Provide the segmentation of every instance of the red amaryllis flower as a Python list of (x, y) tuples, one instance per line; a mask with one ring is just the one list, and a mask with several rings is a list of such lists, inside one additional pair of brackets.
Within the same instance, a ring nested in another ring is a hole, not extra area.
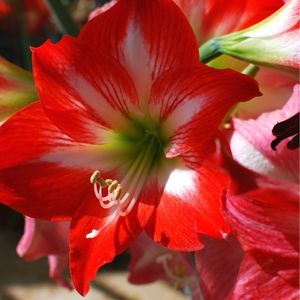
[(17, 252), (19, 256), (28, 261), (33, 261), (45, 256), (48, 256), (49, 270), (49, 277), (54, 280), (60, 285), (69, 289), (73, 289), (68, 281), (63, 277), (63, 273), (68, 265), (68, 240), (69, 222), (52, 222), (34, 219), (29, 217), (25, 217), (25, 222), (24, 233), (17, 247)]
[(89, 281), (94, 277), (98, 268), (126, 249), (143, 228), (153, 240), (172, 249), (185, 250), (195, 250), (201, 247), (199, 232), (220, 238), (229, 231), (220, 211), (222, 192), (228, 185), (228, 177), (214, 165), (210, 158), (214, 148), (214, 140), (218, 126), (227, 111), (234, 103), (259, 95), (256, 83), (253, 79), (229, 70), (216, 71), (199, 63), (197, 43), (187, 21), (173, 2), (164, 0), (157, 1), (120, 0), (116, 5), (87, 24), (78, 39), (66, 37), (56, 44), (48, 42), (33, 51), (33, 69), (41, 103), (32, 104), (7, 121), (0, 129), (0, 179), (14, 195), (0, 199), (6, 204), (28, 216), (44, 219), (72, 219), (70, 238), (70, 265), (74, 285), (81, 294), (87, 294)]

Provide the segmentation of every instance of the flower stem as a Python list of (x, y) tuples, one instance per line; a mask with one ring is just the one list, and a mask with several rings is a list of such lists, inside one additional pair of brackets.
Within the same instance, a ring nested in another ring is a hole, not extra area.
[(203, 63), (207, 63), (216, 58), (222, 54), (219, 48), (217, 39), (211, 39), (202, 45), (199, 49), (200, 61)]
[(257, 74), (259, 70), (259, 66), (258, 68), (257, 66), (253, 64), (249, 64), (242, 72), (244, 74), (254, 78)]
[(72, 35), (73, 36), (77, 36), (79, 32), (79, 30), (76, 25), (72, 19), (70, 15), (62, 4), (60, 0), (46, 0), (47, 3), (49, 8), (55, 17), (63, 33)]

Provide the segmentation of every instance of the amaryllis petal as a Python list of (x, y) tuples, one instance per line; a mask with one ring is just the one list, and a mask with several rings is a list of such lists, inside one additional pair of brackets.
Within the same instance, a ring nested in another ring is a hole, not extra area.
[[(10, 195), (5, 195), (0, 199), (3, 203), (13, 207), (24, 214), (38, 218), (53, 218), (55, 214), (58, 218), (71, 216), (90, 187), (89, 179), (97, 162), (97, 152), (90, 152), (85, 145), (79, 144), (75, 142), (69, 137), (64, 134), (54, 125), (48, 119), (41, 108), (39, 103), (34, 103), (21, 111), (8, 120), (0, 128), (1, 137), (0, 158), (0, 180)], [(95, 160), (91, 159), (91, 155)]]
[(167, 281), (171, 284), (180, 289), (187, 295), (192, 297), (192, 299), (198, 300), (201, 294), (197, 274), (193, 266), (192, 253), (178, 252), (171, 251), (166, 248), (162, 247), (155, 243), (143, 232), (132, 244), (130, 248), (131, 256), (131, 260), (129, 266), (129, 282), (136, 284), (143, 284), (152, 282), (156, 280), (163, 279)]
[(229, 238), (224, 240), (209, 239), (205, 239), (205, 247), (201, 250), (196, 252), (196, 264), (202, 293), (205, 300), (221, 300), (228, 299), (228, 296), (234, 285), (237, 278), (240, 265), (244, 255), (240, 245), (235, 236), (229, 236)]
[(226, 34), (232, 32), (248, 27), (262, 20), (278, 9), (284, 2), (280, 0), (269, 0), (265, 1), (249, 0), (223, 0), (219, 1), (211, 0), (206, 1), (188, 0), (174, 0), (182, 10), (188, 19), (192, 27), (197, 38), (198, 43), (200, 44), (213, 37)]
[(105, 12), (112, 7), (117, 3), (117, 0), (112, 0), (108, 2), (99, 7), (98, 7), (92, 11), (89, 15), (88, 19), (90, 20)]
[(161, 74), (167, 70), (176, 68), (181, 66), (194, 64), (198, 62), (198, 57), (197, 44), (192, 31), (187, 21), (180, 11), (172, 1), (144, 0), (145, 1), (133, 0), (119, 0), (111, 9), (88, 22), (81, 33), (80, 38), (88, 42), (100, 52), (104, 51), (115, 57), (127, 70), (135, 83), (141, 103), (149, 97), (152, 82), (156, 80)]
[(272, 111), (283, 107), (290, 97), (292, 95), (294, 86), (298, 81), (291, 77), (286, 74), (284, 74), (272, 69), (261, 67), (255, 78), (259, 85), (261, 91), (263, 95), (260, 97), (252, 99), (247, 102), (239, 103), (237, 108), (235, 110), (235, 114), (238, 118), (245, 119), (256, 118), (263, 113)]
[(52, 222), (34, 219), (29, 217), (25, 217), (25, 222), (24, 233), (21, 239), (18, 244), (17, 249), (18, 255), (27, 260), (34, 260), (39, 258), (45, 256), (53, 254), (68, 254), (68, 234), (70, 223), (68, 222)]
[[(281, 285), (278, 294), (289, 291), (293, 295), (297, 290), (299, 271), (299, 232), (298, 228), (299, 218), (299, 195), (289, 191), (272, 188), (261, 188), (241, 195), (235, 196), (229, 194), (226, 203), (226, 209), (230, 223), (237, 233), (237, 236), (243, 249), (253, 257), (251, 260), (254, 266), (249, 267), (247, 262), (243, 262), (248, 266), (241, 270), (239, 276), (243, 279), (238, 279), (238, 294), (259, 295), (259, 289), (257, 292), (257, 286), (262, 286), (262, 299), (266, 299), (263, 290), (267, 291), (268, 295), (276, 295), (277, 283)], [(284, 212), (284, 219), (281, 213)], [(272, 293), (272, 287), (274, 287), (274, 291)]]
[[(184, 250), (188, 251), (195, 250), (199, 250), (202, 246), (198, 233), (202, 233), (221, 238), (223, 238), (228, 234), (229, 229), (221, 213), (221, 203), (224, 191), (229, 186), (229, 182), (227, 176), (211, 162), (207, 160), (200, 169), (194, 170), (183, 168), (174, 169), (169, 176), (163, 191), (163, 193), (155, 211), (151, 217), (152, 218), (146, 228), (149, 235), (157, 242), (173, 250)], [(180, 222), (176, 221), (180, 219)]]
[[(34, 75), (39, 94), (40, 99), (47, 114), (56, 125), (69, 135), (80, 142), (97, 143), (103, 143), (103, 132), (110, 128), (120, 128), (124, 117), (128, 115), (129, 108), (137, 104), (136, 92), (132, 81), (124, 69), (113, 58), (101, 53), (96, 55), (94, 51), (87, 45), (79, 43), (76, 39), (66, 36), (58, 44), (46, 43), (40, 47), (33, 50)], [(84, 63), (81, 62), (84, 56)]]
[[(240, 273), (237, 279), (237, 282), (230, 296), (229, 300), (252, 299), (268, 300), (271, 299), (284, 299), (295, 300), (299, 299), (299, 288), (295, 285), (288, 282), (279, 274), (274, 274), (274, 272), (270, 272), (267, 270), (269, 263), (268, 259), (266, 258), (262, 260), (258, 263), (254, 257), (250, 254), (247, 254), (242, 263), (240, 269)], [(296, 279), (298, 278), (298, 274), (296, 274)]]
[(162, 265), (157, 262), (157, 258), (164, 255), (168, 252), (167, 248), (164, 248), (155, 243), (143, 232), (130, 246), (131, 259), (128, 268), (129, 274), (130, 274), (128, 279), (131, 283), (136, 284), (143, 284), (155, 281), (155, 280), (164, 279), (166, 274)]
[(68, 265), (68, 234), (70, 223), (68, 222), (51, 222), (34, 219), (29, 217), (25, 217), (25, 224), (24, 233), (17, 247), (17, 253), (22, 258), (29, 261), (33, 261), (45, 256), (48, 256), (49, 270), (49, 277), (55, 281), (60, 285), (69, 289), (72, 288), (69, 282), (62, 276)]
[(257, 87), (257, 83), (251, 78), (241, 74), (228, 70), (216, 70), (202, 65), (168, 72), (157, 80), (153, 86), (150, 103), (151, 110), (164, 125), (164, 129), (171, 138), (167, 152), (167, 157), (176, 156), (187, 152), (190, 160), (196, 160), (194, 156), (200, 159), (213, 149), (213, 139), (224, 116), (230, 107), (238, 101), (246, 101), (260, 94)]
[(68, 280), (63, 277), (63, 274), (67, 268), (69, 264), (69, 257), (66, 253), (66, 255), (49, 255), (48, 257), (49, 271), (49, 277), (61, 286), (71, 290), (73, 289), (73, 287)]
[(72, 219), (70, 238), (70, 266), (72, 279), (76, 289), (81, 295), (85, 295), (89, 289), (89, 283), (96, 275), (98, 268), (112, 261), (115, 256), (127, 249), (135, 237), (139, 234), (142, 229), (135, 216), (137, 212), (137, 205), (131, 212), (129, 217), (119, 217), (116, 213), (105, 210), (99, 205), (98, 201), (92, 193), (85, 200)]
[[(299, 248), (298, 242), (299, 238), (298, 223), (299, 218), (298, 203), (298, 195), (285, 190), (267, 189), (254, 190), (238, 196), (229, 195), (226, 203), (226, 207), (230, 220), (238, 234), (238, 237), (244, 250), (255, 252), (259, 251), (266, 254), (277, 256), (282, 260), (297, 260)], [(286, 216), (282, 219), (282, 210)]]
[(231, 149), (234, 159), (239, 162), (243, 166), (261, 174), (267, 175), (279, 179), (288, 180), (294, 182), (298, 182), (299, 178), (299, 156), (297, 151), (287, 149), (284, 141), (277, 147), (277, 151), (273, 151), (271, 147), (271, 141), (275, 138), (272, 134), (273, 127), (279, 122), (289, 118), (299, 111), (299, 85), (296, 85), (293, 94), (287, 103), (282, 109), (263, 114), (255, 120), (251, 119), (249, 120), (233, 119), (234, 131), (230, 140)]
[(36, 218), (52, 220), (69, 219), (80, 204), (84, 196), (86, 195), (90, 188), (89, 178), (91, 172), (79, 170), (70, 170), (70, 168), (58, 168), (55, 164), (45, 163), (28, 163), (28, 164), (8, 169), (0, 172), (0, 181), (7, 186), (11, 194), (9, 197), (4, 196), (1, 200), (2, 203), (7, 205), (24, 214)]

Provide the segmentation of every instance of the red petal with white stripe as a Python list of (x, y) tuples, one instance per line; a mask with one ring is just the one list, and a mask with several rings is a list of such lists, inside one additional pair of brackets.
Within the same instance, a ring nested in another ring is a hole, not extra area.
[(119, 0), (112, 8), (87, 23), (81, 32), (80, 38), (96, 49), (100, 52), (107, 52), (118, 60), (126, 69), (134, 81), (138, 94), (139, 98), (142, 103), (149, 98), (152, 83), (163, 73), (168, 70), (177, 68), (181, 66), (197, 64), (199, 60), (198, 47), (192, 31), (187, 21), (184, 16), (172, 1), (144, 0)]
[(137, 101), (135, 88), (131, 79), (121, 65), (111, 57), (103, 53), (98, 53), (88, 45), (79, 42), (76, 39), (66, 36), (59, 42), (55, 45), (48, 41), (40, 47), (33, 50), (33, 59), (34, 75), (39, 94), (40, 99), (47, 114), (56, 125), (64, 132), (79, 142), (96, 143), (103, 143), (103, 133), (112, 128), (119, 128), (123, 127), (130, 110), (136, 109)]

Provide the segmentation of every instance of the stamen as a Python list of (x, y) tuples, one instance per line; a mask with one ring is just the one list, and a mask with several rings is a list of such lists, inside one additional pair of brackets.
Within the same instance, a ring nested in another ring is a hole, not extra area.
[[(128, 215), (135, 205), (138, 199), (142, 189), (149, 175), (156, 152), (156, 142), (155, 137), (151, 137), (146, 147), (142, 149), (137, 158), (131, 166), (126, 176), (122, 180), (120, 184), (118, 180), (106, 179), (101, 177), (100, 171), (95, 171), (91, 177), (90, 181), (94, 186), (95, 197), (98, 199), (101, 206), (106, 209), (116, 206), (117, 212), (119, 216), (124, 216)], [(126, 190), (123, 188), (126, 187)]]

